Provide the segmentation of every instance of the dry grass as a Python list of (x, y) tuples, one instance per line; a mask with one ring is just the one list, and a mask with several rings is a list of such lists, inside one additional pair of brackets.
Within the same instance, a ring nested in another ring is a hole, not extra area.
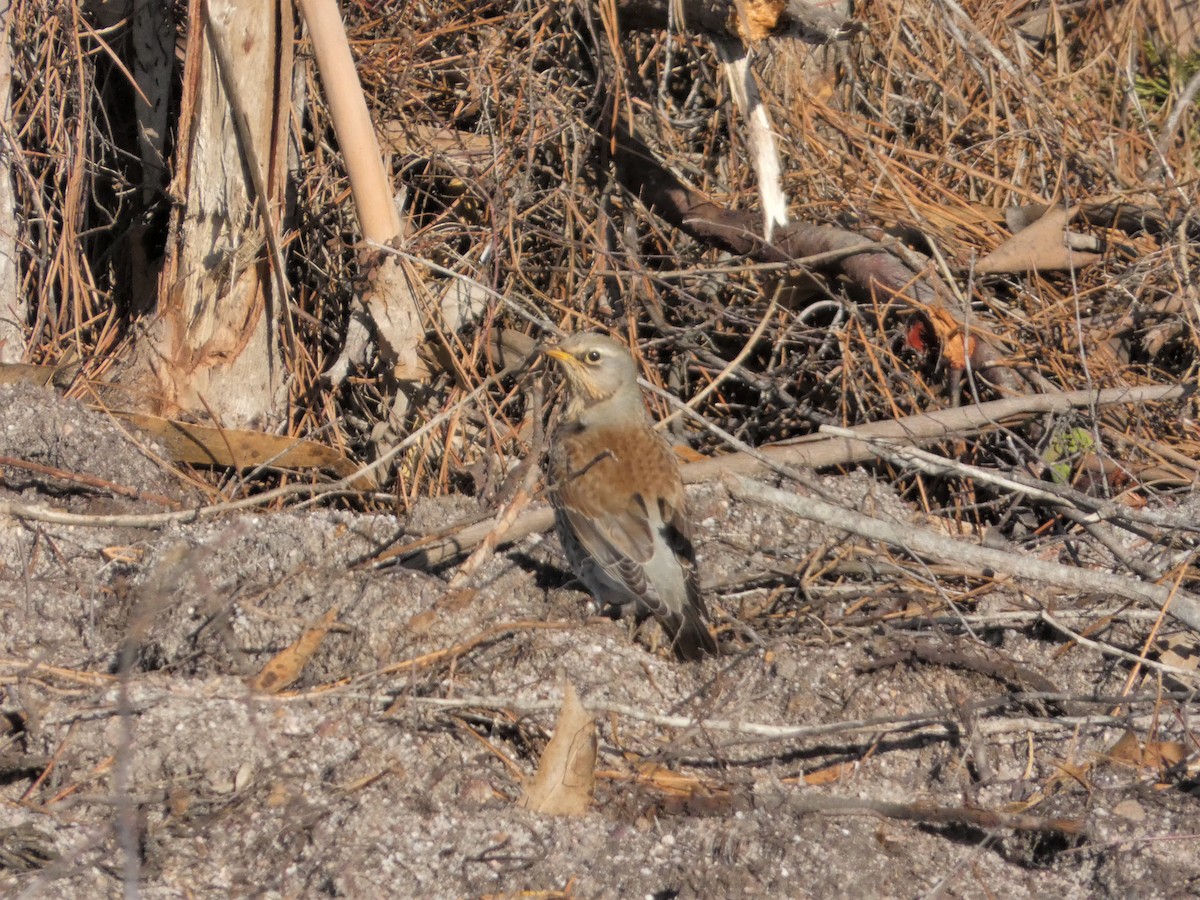
[[(1166, 0), (1060, 6), (1044, 41), (1020, 33), (1043, 4), (979, 0), (962, 4), (871, 3), (866, 33), (836, 52), (777, 43), (759, 51), (760, 75), (782, 143), (793, 217), (881, 236), (896, 229), (925, 252), (973, 311), (975, 323), (1060, 389), (1190, 379), (1195, 374), (1197, 229), (1192, 209), (1200, 157), (1196, 106), (1185, 111), (1169, 136), (1162, 133), (1197, 58), (1175, 32)], [(696, 37), (645, 33), (627, 40), (618, 59), (591, 6), (396, 2), (347, 4), (347, 23), (374, 118), (391, 136), (391, 171), (407, 202), (409, 271), (429, 316), (434, 375), (410, 407), (410, 427), (453, 405), (490, 374), (486, 343), (499, 327), (539, 335), (529, 318), (563, 328), (608, 327), (640, 347), (647, 377), (686, 399), (705, 389), (760, 325), (779, 276), (700, 245), (666, 226), (621, 188), (595, 135), (598, 116), (609, 115), (595, 84), (617, 85), (617, 107), (676, 171), (724, 205), (750, 207), (756, 197), (740, 130), (707, 43)], [(148, 305), (144, 259), (161, 247), (165, 202), (141, 206), (137, 166), (129, 157), (128, 82), (111, 59), (122, 52), (120, 27), (98, 35), (66, 3), (21, 2), (13, 135), (21, 148), (18, 190), (29, 219), (22, 241), (25, 288), (36, 303), (29, 359), (56, 363), (72, 348), (88, 361), (84, 375), (99, 378), (128, 347), (132, 325)], [(700, 406), (708, 420), (757, 445), (813, 430), (820, 421), (854, 424), (948, 405), (946, 366), (906, 338), (912, 310), (820, 281), (782, 296), (758, 344)], [(313, 66), (306, 62), (307, 91), (294, 227), (286, 242), (301, 338), (295, 358), (291, 431), (366, 456), (395, 391), (385, 373), (368, 367), (333, 394), (318, 379), (338, 353), (358, 275), (349, 195)], [(1143, 228), (1077, 225), (1104, 240), (1104, 260), (1076, 273), (974, 278), (971, 264), (1008, 237), (1003, 208), (1032, 202), (1069, 204), (1115, 198), (1154, 214)], [(393, 474), (399, 499), (474, 488), (481, 464), (523, 455), (524, 394), (510, 379), (436, 431)], [(1195, 458), (1196, 428), (1177, 410), (1121, 410), (1103, 421), (1130, 442), (1101, 435), (1101, 455), (1121, 458), (1135, 484), (1139, 467), (1168, 463), (1153, 443)], [(1042, 427), (947, 449), (974, 461), (1008, 465), (1034, 462), (1055, 429)], [(466, 329), (446, 331), (434, 311), (450, 270), (487, 286), (487, 309)], [(805, 78), (805, 62), (835, 54), (837, 78)], [(925, 502), (938, 507), (956, 493), (951, 486), (912, 483)]]

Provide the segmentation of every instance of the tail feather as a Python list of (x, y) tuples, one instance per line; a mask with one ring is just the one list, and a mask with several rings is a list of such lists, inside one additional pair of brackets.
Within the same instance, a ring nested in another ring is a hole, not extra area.
[(664, 621), (663, 624), (671, 640), (673, 650), (678, 658), (688, 661), (699, 661), (707, 655), (717, 655), (719, 651), (715, 640), (698, 610), (689, 606), (670, 623)]

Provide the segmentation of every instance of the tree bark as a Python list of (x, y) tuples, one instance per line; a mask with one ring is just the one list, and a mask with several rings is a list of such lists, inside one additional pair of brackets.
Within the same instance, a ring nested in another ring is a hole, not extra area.
[(290, 0), (278, 0), (265, 10), (259, 0), (192, 0), (189, 11), (190, 28), (172, 194), (181, 200), (172, 215), (166, 260), (159, 282), (157, 315), (139, 342), (133, 373), (143, 391), (143, 409), (161, 415), (189, 414), (232, 427), (263, 427), (279, 420), (286, 413), (283, 358), (279, 335), (287, 299), (278, 289), (285, 283), (266, 250), (278, 232), (286, 178), (286, 139), (290, 116), (293, 21)]
[[(0, 146), (0, 363), (16, 363), (22, 360), (25, 350), (25, 328), (28, 318), (27, 300), (19, 295), (17, 238), (19, 225), (12, 180), (12, 160), (18, 148), (10, 142), (11, 134), (5, 134), (0, 138), (6, 146)], [(10, 44), (13, 10), (11, 0), (0, 0), (0, 122), (11, 123), (11, 51)]]

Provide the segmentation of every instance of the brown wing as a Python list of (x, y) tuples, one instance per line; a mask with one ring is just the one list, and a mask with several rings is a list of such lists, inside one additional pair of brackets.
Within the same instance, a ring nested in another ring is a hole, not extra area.
[[(687, 659), (716, 651), (715, 643), (704, 624), (705, 610), (698, 589), (694, 554), (678, 468), (672, 451), (660, 436), (648, 429), (620, 428), (561, 434), (556, 442), (558, 449), (551, 467), (551, 493), (557, 512), (583, 552), (577, 567), (590, 590), (610, 588), (623, 596), (596, 596), (603, 603), (623, 604), (633, 602), (662, 622), (679, 654)], [(604, 578), (588, 580), (586, 567), (594, 566)]]
[(647, 590), (643, 567), (653, 555), (654, 544), (648, 516), (637, 483), (644, 483), (647, 472), (646, 448), (627, 429), (596, 429), (583, 434), (567, 432), (556, 441), (558, 451), (552, 459), (550, 488), (552, 501), (583, 552), (618, 588), (628, 592), (629, 597), (597, 598), (617, 605), (643, 599)]

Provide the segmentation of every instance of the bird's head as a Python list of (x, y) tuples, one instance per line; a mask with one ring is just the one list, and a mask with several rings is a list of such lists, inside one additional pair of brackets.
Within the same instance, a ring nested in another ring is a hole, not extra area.
[(636, 399), (640, 408), (640, 394), (637, 389), (637, 369), (630, 352), (620, 343), (604, 335), (589, 332), (569, 336), (556, 345), (545, 350), (545, 354), (557, 363), (565, 375), (572, 400), (580, 406), (586, 408), (621, 395), (628, 395)]

